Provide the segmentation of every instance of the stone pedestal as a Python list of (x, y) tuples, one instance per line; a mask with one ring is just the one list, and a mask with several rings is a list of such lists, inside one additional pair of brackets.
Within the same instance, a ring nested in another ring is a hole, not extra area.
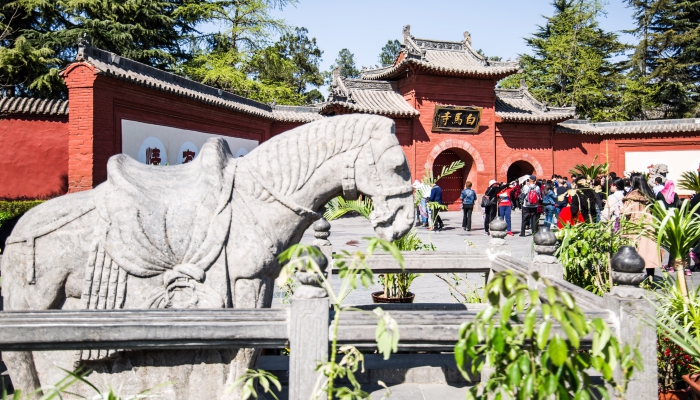
[[(619, 320), (619, 330), (617, 334), (621, 345), (628, 344), (640, 351), (644, 367), (644, 371), (636, 371), (630, 380), (625, 398), (634, 399), (648, 399), (657, 398), (657, 338), (655, 322), (649, 317), (655, 316), (655, 308), (647, 299), (647, 292), (638, 285), (646, 278), (645, 269), (645, 263), (633, 247), (623, 245), (611, 260), (613, 287), (610, 293), (604, 296), (607, 308), (615, 314)], [(619, 381), (623, 372), (618, 368), (615, 372), (615, 379)]]
[(509, 246), (505, 238), (507, 235), (507, 224), (503, 217), (498, 217), (489, 223), (489, 229), (491, 238), (488, 245), (487, 252), (491, 255), (505, 255), (509, 256), (512, 254)]
[(331, 224), (323, 218), (321, 218), (312, 225), (314, 232), (314, 238), (313, 245), (318, 246), (321, 251), (324, 255), (328, 261), (329, 267), (329, 277), (331, 273), (330, 269), (332, 268), (333, 264), (333, 250), (332, 245), (328, 238), (330, 235)]
[(543, 227), (533, 236), (535, 256), (531, 265), (531, 269), (538, 272), (543, 277), (555, 279), (564, 279), (563, 266), (553, 254), (556, 250), (556, 246), (557, 242), (556, 237), (549, 227)]
[[(316, 367), (318, 363), (328, 359), (329, 335), (329, 310), (330, 304), (327, 293), (319, 284), (320, 276), (306, 272), (297, 272), (296, 276), (300, 283), (300, 287), (296, 290), (291, 302), (290, 326), (289, 400), (305, 400), (313, 397), (319, 377)], [(324, 274), (329, 262), (323, 257), (315, 260)], [(319, 394), (318, 398), (324, 398), (326, 394)]]

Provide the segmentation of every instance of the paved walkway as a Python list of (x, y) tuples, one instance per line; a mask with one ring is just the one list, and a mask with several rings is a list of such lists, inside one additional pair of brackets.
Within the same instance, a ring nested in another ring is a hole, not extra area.
[[(484, 252), (490, 238), (483, 229), (482, 213), (474, 212), (473, 217), (473, 224), (471, 233), (461, 229), (462, 212), (444, 212), (440, 214), (446, 226), (442, 232), (432, 232), (424, 228), (417, 228), (421, 239), (426, 243), (433, 243), (438, 251), (465, 252), (463, 251)], [(366, 249), (367, 240), (363, 238), (375, 236), (369, 220), (356, 216), (343, 218), (331, 222), (331, 235), (329, 239), (333, 245), (334, 251), (346, 250), (352, 252)], [(443, 281), (434, 275), (428, 274), (416, 278), (411, 287), (411, 291), (416, 294), (415, 303), (454, 303), (458, 301), (450, 294), (449, 286)], [(507, 237), (513, 257), (528, 261), (532, 259), (532, 238), (529, 234), (525, 237), (518, 237), (521, 218), (520, 212), (516, 211), (512, 215), (514, 237)], [(359, 288), (348, 296), (344, 303), (348, 305), (366, 304), (371, 303), (370, 293), (382, 290), (381, 285), (377, 283), (369, 289)], [(484, 279), (483, 274), (467, 274), (466, 277), (473, 289), (483, 286)], [(313, 243), (313, 231), (310, 227), (303, 237), (302, 243)], [(334, 275), (334, 287), (339, 288), (339, 279)], [(466, 291), (466, 284), (462, 283), (457, 287)], [(275, 303), (279, 302), (281, 293), (276, 293)], [(448, 274), (441, 275), (449, 280)]]

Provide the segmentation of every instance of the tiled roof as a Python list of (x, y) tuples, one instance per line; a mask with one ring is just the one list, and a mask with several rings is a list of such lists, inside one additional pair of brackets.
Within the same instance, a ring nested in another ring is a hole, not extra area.
[(402, 53), (399, 57), (400, 61), (391, 66), (380, 68), (362, 70), (361, 77), (368, 80), (390, 79), (402, 76), (409, 66), (439, 75), (458, 76), (491, 77), (504, 77), (517, 72), (520, 67), (518, 61), (491, 61), (476, 52), (471, 46), (471, 37), (467, 31), (463, 41), (457, 42), (415, 38), (410, 33), (410, 26), (404, 27)]
[(700, 132), (700, 119), (670, 119), (666, 120), (629, 121), (623, 122), (610, 122), (592, 123), (586, 120), (570, 120), (559, 124), (555, 127), (555, 131), (559, 133), (599, 135), (619, 135), (642, 134), (680, 133), (689, 132)]
[(561, 108), (549, 107), (544, 103), (539, 102), (530, 94), (525, 86), (518, 89), (496, 89), (496, 115), (501, 118), (502, 122), (514, 122), (537, 123), (564, 121), (575, 116), (575, 108)]
[(294, 106), (274, 105), (272, 108), (272, 114), (275, 120), (281, 122), (299, 122), (304, 123), (314, 121), (324, 117), (319, 112), (321, 107), (306, 107)]
[(398, 91), (394, 82), (382, 81), (366, 81), (340, 77), (338, 68), (334, 71), (333, 82), (330, 89), (328, 101), (322, 105), (322, 112), (338, 107), (345, 109), (351, 112), (377, 114), (402, 118), (414, 118), (421, 114), (408, 103)]
[(68, 101), (57, 99), (44, 99), (24, 97), (6, 97), (0, 99), (0, 115), (17, 114), (49, 115), (52, 116), (64, 116), (68, 115)]
[[(268, 119), (289, 122), (308, 122), (317, 117), (312, 116), (312, 107), (291, 107), (273, 106), (253, 100), (219, 89), (125, 58), (113, 53), (93, 47), (83, 41), (80, 45), (76, 61), (83, 61), (89, 63), (101, 74), (140, 85), (192, 99), (208, 104)], [(298, 112), (302, 114), (298, 116), (293, 115)]]

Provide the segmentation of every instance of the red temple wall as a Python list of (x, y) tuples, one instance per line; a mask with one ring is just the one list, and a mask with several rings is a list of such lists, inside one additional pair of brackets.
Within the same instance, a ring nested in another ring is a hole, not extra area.
[(83, 63), (71, 65), (63, 76), (68, 86), (71, 112), (69, 116), (70, 142), (69, 191), (87, 190), (106, 180), (106, 166), (108, 158), (121, 152), (121, 120), (128, 120), (233, 137), (256, 140), (261, 143), (270, 137), (272, 121), (230, 110), (123, 81), (95, 74), (92, 66)]
[(0, 197), (9, 199), (22, 197), (37, 198), (65, 194), (68, 187), (68, 140), (69, 136), (67, 116), (55, 117), (32, 116), (30, 117), (11, 115), (0, 119), (0, 149)]
[(550, 178), (554, 170), (551, 147), (552, 139), (552, 126), (548, 124), (521, 124), (501, 123), (496, 126), (497, 135), (495, 144), (496, 150), (496, 164), (497, 170), (495, 179), (501, 182), (507, 181), (507, 173), (512, 164), (522, 160), (528, 163), (534, 168), (534, 174), (539, 178)]
[[(470, 180), (477, 191), (485, 187), (495, 172), (495, 150), (494, 146), (495, 132), (495, 93), (493, 89), (495, 82), (491, 80), (440, 77), (420, 75), (414, 75), (399, 82), (399, 90), (409, 103), (420, 112), (420, 117), (413, 122), (413, 148), (409, 149), (408, 159), (413, 159), (412, 173), (415, 179), (422, 179), (426, 167), (431, 167), (438, 155), (446, 150), (453, 149), (467, 165), (467, 171), (463, 171), (463, 180)], [(432, 121), (436, 105), (450, 105), (483, 107), (479, 131), (475, 133), (440, 133), (432, 132)], [(449, 209), (459, 209), (459, 204), (452, 204)]]

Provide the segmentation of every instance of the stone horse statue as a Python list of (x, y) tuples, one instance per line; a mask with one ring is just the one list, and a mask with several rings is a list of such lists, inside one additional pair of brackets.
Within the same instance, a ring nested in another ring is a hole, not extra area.
[[(404, 154), (395, 136), (393, 120), (380, 116), (349, 115), (327, 118), (294, 129), (268, 140), (244, 158), (234, 159), (225, 141), (210, 138), (194, 161), (183, 165), (162, 167), (144, 165), (123, 154), (111, 157), (108, 163), (108, 180), (94, 189), (62, 196), (37, 206), (21, 218), (8, 239), (2, 263), (3, 292), (6, 310), (190, 308), (247, 308), (271, 306), (275, 279), (281, 268), (275, 257), (288, 247), (299, 242), (305, 230), (321, 216), (320, 211), (328, 201), (339, 194), (350, 200), (362, 194), (372, 197), (375, 207), (370, 219), (376, 234), (389, 241), (400, 237), (413, 227), (413, 202), (410, 171)], [(134, 393), (167, 381), (174, 381), (173, 399), (237, 398), (226, 390), (238, 377), (257, 362), (254, 349), (172, 350), (126, 351), (109, 350), (73, 352), (7, 352), (2, 355), (16, 387), (26, 392), (55, 383), (66, 374), (57, 367), (85, 366), (93, 370), (92, 381), (127, 388)]]

